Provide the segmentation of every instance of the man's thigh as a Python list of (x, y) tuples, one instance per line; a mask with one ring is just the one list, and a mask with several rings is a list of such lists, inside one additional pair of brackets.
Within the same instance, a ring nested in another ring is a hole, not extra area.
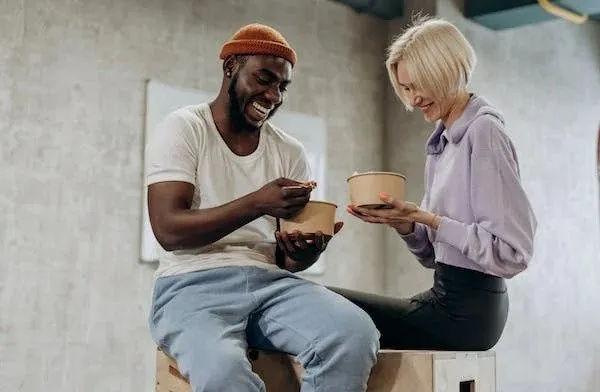
[(296, 356), (326, 339), (343, 339), (350, 336), (379, 336), (372, 321), (364, 311), (340, 295), (316, 283), (289, 274), (254, 292), (259, 306), (250, 316), (247, 329), (248, 342), (251, 347), (283, 351)]
[(225, 390), (229, 384), (232, 391), (260, 391), (265, 389), (262, 381), (253, 373), (247, 355), (246, 326), (248, 316), (255, 304), (253, 296), (247, 292), (246, 273), (244, 269), (224, 269), (194, 273), (158, 281), (150, 321), (152, 336), (165, 353), (175, 359), (183, 375), (189, 378), (194, 390)]
[(247, 290), (246, 282), (247, 278), (245, 269), (239, 268), (220, 268), (212, 270), (201, 271), (163, 278), (156, 281), (149, 322), (152, 337), (159, 346), (168, 346), (167, 340), (190, 329), (200, 333), (203, 329), (205, 334), (226, 332), (234, 334), (244, 330), (247, 318), (254, 307), (254, 298)]

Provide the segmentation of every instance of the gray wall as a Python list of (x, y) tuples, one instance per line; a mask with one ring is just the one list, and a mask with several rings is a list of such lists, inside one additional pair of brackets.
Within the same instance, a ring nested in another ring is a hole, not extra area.
[[(535, 257), (528, 271), (510, 281), (511, 309), (506, 332), (497, 347), (500, 392), (520, 392), (597, 391), (600, 383), (600, 292), (597, 287), (600, 280), (598, 188), (596, 177), (596, 135), (600, 118), (600, 27), (597, 23), (580, 26), (561, 21), (554, 21), (507, 31), (493, 32), (464, 19), (450, 0), (438, 0), (436, 14), (456, 23), (473, 44), (480, 60), (472, 84), (473, 90), (485, 96), (503, 111), (509, 125), (508, 131), (519, 153), (523, 183), (531, 199), (539, 221)], [(418, 202), (422, 194), (424, 157), (423, 146), (433, 127), (424, 124), (418, 113), (408, 114), (399, 104), (388, 101), (386, 144), (387, 168), (406, 172), (409, 178), (409, 196)], [(407, 252), (397, 237), (388, 234), (386, 249), (387, 253), (386, 288), (390, 294), (407, 295), (429, 286), (431, 277)], [(390, 36), (399, 33), (402, 21), (390, 25)]]
[[(258, 20), (278, 27), (299, 51), (300, 58), (286, 108), (325, 117), (330, 131), (328, 193), (340, 206), (339, 214), (348, 225), (331, 245), (329, 263), (321, 282), (371, 291), (406, 295), (429, 286), (430, 274), (409, 257), (397, 238), (381, 236), (382, 229), (363, 225), (345, 217), (346, 176), (354, 171), (376, 169), (382, 166), (409, 174), (409, 197), (416, 201), (422, 193), (423, 143), (432, 128), (414, 114), (406, 114), (387, 88), (382, 53), (391, 35), (398, 32), (402, 22), (383, 23), (328, 0), (260, 0), (250, 6), (235, 0), (130, 0), (122, 2), (26, 0), (0, 3), (0, 217), (0, 391), (151, 391), (154, 378), (153, 346), (145, 326), (153, 268), (138, 264), (144, 79), (154, 77), (171, 84), (214, 90), (220, 81), (219, 46), (239, 25)], [(502, 392), (591, 391), (598, 387), (600, 363), (597, 332), (600, 293), (593, 288), (599, 279), (598, 216), (594, 147), (599, 111), (599, 27), (572, 25), (558, 21), (495, 34), (463, 20), (450, 2), (427, 0), (427, 9), (455, 20), (473, 42), (481, 58), (473, 86), (505, 111), (520, 155), (524, 180), (540, 219), (537, 253), (531, 270), (510, 282), (512, 311), (507, 333), (498, 347)]]
[[(301, 57), (286, 108), (325, 117), (329, 130), (329, 194), (340, 206), (339, 217), (345, 217), (345, 177), (353, 172), (382, 166), (383, 116), (383, 70), (380, 64), (388, 26), (372, 18), (359, 16), (346, 7), (330, 1), (293, 1), (263, 0), (250, 6), (238, 1), (152, 0), (104, 1), (28, 0), (0, 3), (0, 157), (0, 311), (0, 391), (151, 391), (154, 380), (153, 347), (146, 325), (152, 269), (137, 263), (141, 205), (142, 135), (145, 78), (157, 78), (167, 83), (210, 90), (218, 89), (221, 76), (218, 49), (243, 24), (259, 20), (281, 29)], [(321, 282), (383, 292), (383, 241), (377, 229), (348, 222), (341, 237), (331, 243), (330, 261)]]
[[(407, 177), (406, 190), (406, 199), (419, 204), (422, 198), (424, 184), (425, 142), (432, 131), (433, 126), (424, 121), (423, 117), (417, 112), (408, 112), (395, 94), (389, 82), (386, 86), (386, 122), (384, 144), (384, 156), (386, 169), (403, 173)], [(413, 257), (394, 230), (385, 230), (385, 244), (386, 260), (385, 287), (388, 294), (403, 296), (408, 296), (429, 288), (432, 280), (432, 270), (423, 268)], [(426, 15), (436, 15), (437, 11), (436, 0), (406, 0), (405, 5), (405, 17), (389, 22), (388, 31), (388, 42), (392, 41), (394, 37), (401, 33), (413, 15), (419, 14)]]

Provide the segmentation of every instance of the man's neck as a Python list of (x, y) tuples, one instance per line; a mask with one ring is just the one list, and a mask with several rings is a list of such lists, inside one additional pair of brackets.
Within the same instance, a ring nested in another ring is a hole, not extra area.
[(229, 107), (228, 100), (224, 99), (219, 95), (216, 99), (209, 104), (210, 109), (217, 129), (223, 140), (227, 145), (231, 151), (238, 155), (242, 156), (249, 155), (257, 149), (260, 137), (260, 129), (237, 129), (231, 120), (229, 113)]

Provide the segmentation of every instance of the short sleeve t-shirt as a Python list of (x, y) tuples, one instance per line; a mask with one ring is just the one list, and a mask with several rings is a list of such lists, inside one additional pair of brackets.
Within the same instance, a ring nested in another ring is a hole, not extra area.
[[(169, 114), (159, 123), (146, 148), (147, 185), (168, 181), (183, 181), (194, 185), (195, 189), (191, 209), (202, 209), (220, 206), (257, 190), (269, 182), (280, 177), (284, 177), (300, 181), (307, 181), (312, 178), (305, 149), (299, 141), (267, 122), (261, 127), (258, 148), (248, 156), (237, 156), (226, 144), (217, 129), (208, 102), (198, 105), (183, 107)], [(171, 251), (158, 247), (159, 267), (155, 274), (155, 278), (223, 266), (255, 266), (275, 269), (275, 240), (276, 220), (270, 216), (262, 216), (208, 246)]]

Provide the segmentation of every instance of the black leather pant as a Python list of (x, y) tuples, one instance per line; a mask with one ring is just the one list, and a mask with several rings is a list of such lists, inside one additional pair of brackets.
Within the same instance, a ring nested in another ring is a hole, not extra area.
[(495, 345), (501, 336), (507, 319), (509, 303), (506, 285), (504, 279), (475, 271), (437, 263), (432, 288), (407, 299), (402, 299), (331, 287), (330, 289), (344, 296), (363, 309), (370, 315), (382, 335), (380, 341), (382, 349), (417, 349), (467, 351), (487, 350)]

